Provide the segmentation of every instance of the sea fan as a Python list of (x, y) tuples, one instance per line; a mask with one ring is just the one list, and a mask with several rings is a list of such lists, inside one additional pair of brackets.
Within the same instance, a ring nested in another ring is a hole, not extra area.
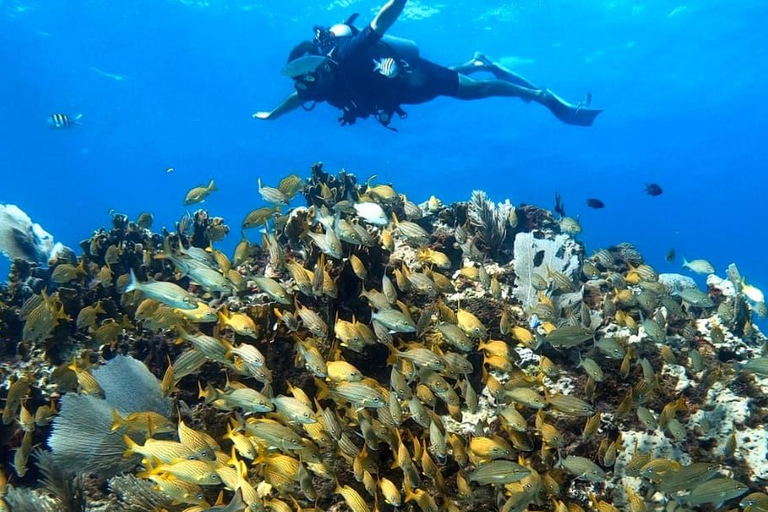
[(501, 249), (506, 237), (510, 215), (514, 210), (514, 206), (507, 200), (503, 203), (495, 203), (488, 198), (486, 192), (479, 190), (474, 190), (468, 208), (468, 215), (471, 225), (481, 241), (489, 248), (497, 251)]
[(128, 413), (140, 411), (154, 411), (166, 417), (170, 415), (171, 409), (170, 400), (163, 396), (159, 381), (142, 362), (130, 357), (119, 355), (93, 371), (93, 375), (104, 392), (105, 400), (114, 408), (123, 413)]
[(48, 441), (54, 463), (71, 470), (74, 474), (93, 473), (106, 478), (132, 469), (140, 462), (138, 457), (123, 457), (125, 446), (119, 431), (112, 431), (112, 411), (116, 410), (125, 415), (141, 411), (154, 411), (167, 417), (170, 413), (170, 400), (163, 395), (157, 378), (152, 375), (144, 364), (132, 358), (120, 355), (92, 373), (105, 393), (105, 399), (68, 393), (61, 399), (61, 411), (54, 421), (53, 431)]
[(76, 474), (90, 472), (105, 478), (134, 468), (139, 461), (136, 457), (124, 458), (125, 445), (119, 432), (112, 431), (112, 406), (106, 401), (93, 396), (83, 396), (70, 393), (61, 398), (61, 411), (54, 422), (53, 431), (48, 441), (55, 464), (69, 468)]

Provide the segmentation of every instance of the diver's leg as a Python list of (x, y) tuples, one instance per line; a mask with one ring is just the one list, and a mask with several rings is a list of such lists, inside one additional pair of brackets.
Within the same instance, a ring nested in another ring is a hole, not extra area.
[(567, 124), (582, 126), (590, 126), (602, 111), (598, 109), (592, 109), (579, 105), (573, 105), (564, 101), (547, 89), (529, 88), (497, 79), (489, 80), (475, 80), (463, 74), (458, 74), (459, 81), (457, 89), (451, 96), (463, 100), (474, 100), (495, 97), (518, 97), (526, 101), (534, 101), (546, 107), (559, 119)]
[(459, 74), (459, 84), (454, 96), (459, 99), (468, 100), (482, 99), (492, 97), (518, 97), (525, 100), (538, 102), (546, 105), (546, 101), (548, 96), (545, 90), (524, 87), (519, 85), (496, 79), (488, 80), (475, 80), (464, 74)]
[[(461, 74), (468, 75), (484, 71), (491, 71), (488, 65), (475, 57), (465, 63), (457, 66), (452, 66), (448, 68)], [(477, 52), (475, 55), (478, 56)]]
[(485, 55), (479, 52), (476, 52), (471, 62), (476, 62), (475, 66), (481, 67), (485, 71), (492, 73), (495, 78), (528, 88), (533, 89), (537, 89), (538, 87), (520, 75), (493, 61)]

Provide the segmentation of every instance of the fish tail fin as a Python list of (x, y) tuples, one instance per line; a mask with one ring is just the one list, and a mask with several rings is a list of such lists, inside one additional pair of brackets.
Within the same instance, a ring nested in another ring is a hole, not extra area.
[(409, 502), (415, 500), (417, 500), (417, 497), (415, 493), (414, 493), (409, 481), (407, 477), (403, 480), (405, 493), (405, 502)]
[(128, 436), (124, 434), (123, 439), (127, 448), (123, 453), (123, 457), (129, 457), (133, 455), (138, 453), (137, 448), (141, 447)]
[(112, 420), (111, 431), (117, 430), (124, 425), (125, 421), (121, 416), (117, 410), (113, 408), (111, 412)]
[(219, 340), (226, 350), (225, 354), (225, 358), (229, 358), (232, 354), (234, 347), (229, 341), (223, 338)]
[(209, 398), (210, 394), (210, 388), (203, 389), (202, 384), (199, 380), (198, 383), (198, 388), (199, 392), (198, 394), (198, 398), (202, 398), (207, 402)]
[[(230, 456), (226, 464), (239, 469), (240, 465), (240, 461), (237, 457), (236, 447), (232, 444)], [(223, 438), (232, 439), (232, 429), (228, 427), (227, 435)]]
[(682, 268), (686, 268), (690, 265), (688, 260), (683, 255), (682, 261), (683, 259)]
[(318, 392), (316, 397), (316, 401), (319, 407), (319, 400), (326, 399), (324, 398), (329, 398), (329, 389), (327, 384), (321, 379), (315, 378), (315, 382), (318, 389)]
[(75, 124), (82, 125), (83, 114), (81, 113), (79, 113), (72, 118), (72, 119)]
[(394, 365), (397, 361), (398, 356), (400, 352), (390, 343), (384, 343), (387, 348), (389, 352), (386, 362), (387, 365)]
[(227, 326), (228, 320), (227, 312), (226, 307), (221, 310), (217, 311), (217, 316), (219, 320), (219, 324), (218, 327), (221, 331), (222, 330)]
[(188, 334), (185, 329), (181, 326), (180, 325), (175, 327), (178, 335), (174, 341), (174, 344), (177, 345), (183, 344), (185, 340), (185, 338)]
[(139, 289), (139, 283), (136, 277), (134, 270), (131, 267), (129, 274), (129, 282), (125, 289), (126, 294), (127, 293)]
[(213, 179), (211, 179), (208, 185), (207, 189), (210, 191), (216, 191), (218, 190), (215, 185), (215, 183)]

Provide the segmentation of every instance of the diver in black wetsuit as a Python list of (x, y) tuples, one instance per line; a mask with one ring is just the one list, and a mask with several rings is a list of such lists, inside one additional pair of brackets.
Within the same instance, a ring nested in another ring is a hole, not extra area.
[[(353, 124), (357, 119), (373, 116), (383, 125), (388, 127), (394, 114), (406, 117), (401, 105), (425, 103), (439, 96), (446, 96), (466, 100), (473, 100), (494, 97), (518, 97), (527, 102), (533, 101), (546, 107), (560, 120), (570, 125), (590, 126), (601, 110), (589, 108), (590, 94), (585, 101), (575, 105), (566, 102), (548, 90), (537, 87), (520, 76), (504, 68), (478, 53), (466, 64), (450, 68), (438, 65), (420, 57), (416, 43), (386, 35), (405, 7), (407, 0), (389, 0), (370, 24), (360, 31), (352, 25), (357, 15), (352, 16), (346, 23), (335, 25), (329, 29), (315, 26), (315, 40), (303, 42), (293, 49), (283, 72), (294, 80), (296, 90), (272, 111), (252, 114), (254, 119), (273, 120), (300, 107), (309, 110), (318, 102), (325, 101), (343, 111), (339, 121), (343, 124)], [(494, 79), (476, 80), (468, 75), (483, 71), (494, 74)]]

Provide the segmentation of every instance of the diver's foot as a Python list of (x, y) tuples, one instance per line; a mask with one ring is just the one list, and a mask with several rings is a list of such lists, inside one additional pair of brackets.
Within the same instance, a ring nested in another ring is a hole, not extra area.
[(476, 51), (473, 56), (472, 60), (478, 62), (478, 65), (491, 66), (495, 66), (494, 62), (484, 54)]
[(479, 52), (475, 52), (472, 59), (471, 58), (467, 65), (476, 69), (475, 70), (492, 72), (496, 70), (497, 66), (489, 59), (483, 54)]

